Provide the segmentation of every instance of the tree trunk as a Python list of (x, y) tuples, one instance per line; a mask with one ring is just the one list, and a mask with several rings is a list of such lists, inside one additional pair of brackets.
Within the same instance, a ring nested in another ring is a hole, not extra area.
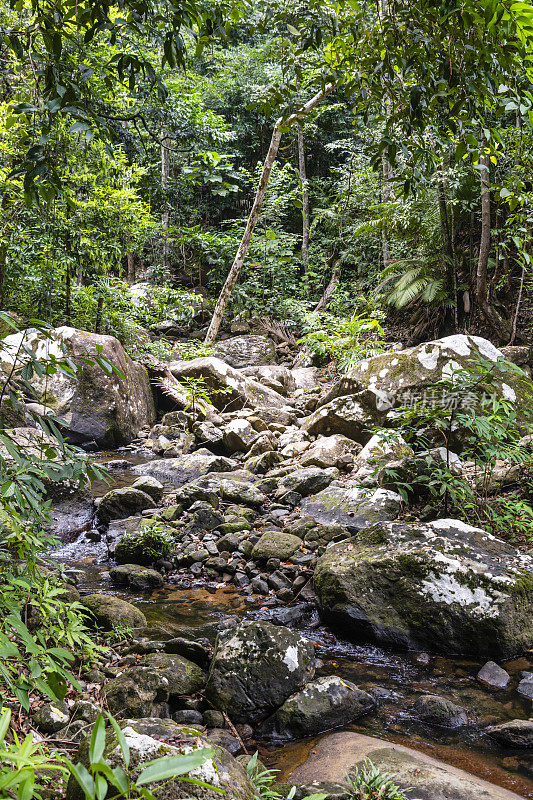
[(483, 155), (480, 159), (481, 225), (481, 234), (479, 254), (476, 275), (476, 299), (482, 315), (493, 328), (500, 338), (505, 339), (509, 337), (511, 332), (509, 323), (500, 316), (490, 304), (488, 294), (488, 282), (487, 278), (491, 239), (490, 175), (490, 159), (488, 155)]
[(205, 345), (211, 345), (215, 340), (226, 308), (233, 289), (245, 260), (247, 252), (260, 211), (262, 207), (271, 172), (279, 147), (283, 130), (299, 122), (323, 100), (335, 88), (333, 84), (329, 84), (307, 102), (302, 108), (290, 115), (286, 120), (279, 118), (274, 127), (269, 148), (267, 154), (253, 204), (242, 239), (233, 263), (217, 301), (205, 339)]
[(308, 267), (308, 257), (309, 235), (310, 231), (309, 224), (309, 195), (306, 171), (305, 154), (303, 124), (299, 121), (297, 126), (298, 134), (298, 157), (300, 178), (302, 186), (302, 237), (301, 254), (304, 273), (307, 273)]
[(166, 195), (166, 190), (168, 186), (169, 172), (169, 151), (166, 145), (167, 139), (166, 133), (162, 129), (161, 138), (161, 183), (163, 191), (163, 202), (164, 204), (161, 218), (161, 222), (163, 234), (163, 244), (162, 261), (164, 267), (168, 267), (169, 255), (168, 228), (169, 228), (169, 216), (168, 203)]
[(339, 258), (334, 265), (332, 275), (328, 284), (319, 302), (314, 310), (315, 313), (326, 309), (329, 302), (339, 282), (341, 273), (341, 261)]
[(127, 281), (130, 286), (134, 284), (136, 279), (136, 272), (135, 257), (133, 253), (129, 252), (127, 255)]

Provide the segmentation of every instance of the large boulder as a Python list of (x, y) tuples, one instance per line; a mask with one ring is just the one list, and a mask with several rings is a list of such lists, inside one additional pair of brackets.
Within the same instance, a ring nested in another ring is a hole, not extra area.
[(156, 670), (160, 676), (166, 680), (169, 694), (169, 701), (176, 700), (179, 696), (194, 694), (204, 688), (206, 683), (206, 676), (202, 669), (190, 660), (178, 654), (162, 653), (157, 652), (145, 655), (137, 662), (139, 666)]
[(285, 404), (285, 399), (277, 392), (245, 376), (225, 362), (218, 358), (212, 357), (204, 357), (186, 361), (180, 361), (172, 362), (167, 366), (171, 373), (178, 381), (189, 378), (202, 379), (210, 398), (210, 402), (220, 410), (237, 410), (246, 405), (253, 407), (280, 408)]
[(227, 712), (233, 721), (253, 724), (263, 720), (313, 677), (315, 668), (314, 649), (312, 643), (295, 632), (284, 627), (265, 622), (247, 622), (219, 634), (206, 688), (206, 695), (217, 709)]
[(300, 460), (301, 466), (314, 466), (323, 468), (339, 466), (347, 456), (352, 455), (357, 452), (359, 446), (352, 440), (341, 434), (334, 434), (330, 436), (319, 436), (311, 446), (305, 450)]
[(264, 366), (254, 366), (245, 368), (241, 370), (242, 374), (253, 379), (285, 396), (296, 390), (296, 383), (291, 370), (284, 366), (278, 365), (266, 365)]
[(309, 683), (304, 688), (287, 699), (283, 705), (261, 727), (262, 733), (282, 738), (303, 738), (349, 724), (359, 717), (373, 710), (377, 706), (374, 698), (351, 682), (335, 676), (326, 676)]
[[(196, 480), (183, 486), (176, 494), (176, 502), (188, 507), (197, 500), (207, 500), (214, 495), (225, 501), (255, 508), (260, 507), (266, 500), (266, 495), (250, 480), (245, 477), (241, 477), (238, 472), (215, 474), (211, 473), (202, 476)], [(252, 478), (252, 473), (244, 473)]]
[(163, 584), (163, 577), (159, 572), (141, 565), (133, 564), (126, 564), (110, 568), (110, 576), (112, 581), (119, 586), (126, 586), (134, 590), (147, 591), (157, 588), (160, 588)]
[[(488, 340), (476, 336), (456, 334), (397, 352), (389, 352), (356, 363), (335, 385), (324, 399), (325, 404), (342, 397), (355, 395), (364, 412), (385, 416), (393, 406), (408, 405), (425, 398), (424, 392), (440, 379), (450, 379), (455, 370), (476, 368), (481, 362), (496, 362), (500, 359), (509, 366), (504, 375), (496, 381), (496, 389), (500, 396), (514, 403), (519, 420), (531, 398), (526, 374), (504, 360), (502, 353)], [(434, 403), (433, 393), (429, 399)]]
[[(158, 789), (153, 785), (149, 786), (159, 800), (175, 800), (186, 797), (202, 800), (219, 800), (222, 796), (232, 800), (256, 800), (256, 791), (243, 766), (225, 749), (212, 742), (199, 730), (179, 724), (168, 719), (147, 718), (143, 719), (129, 719), (119, 723), (130, 750), (130, 768), (135, 771), (141, 768), (144, 763), (163, 757), (175, 757), (188, 754), (197, 750), (208, 748), (212, 750), (212, 756), (199, 767), (190, 772), (189, 776), (207, 785), (195, 785), (175, 779), (162, 783)], [(109, 726), (106, 731), (106, 741), (103, 757), (112, 767), (124, 766), (116, 734)], [(89, 736), (82, 741), (74, 760), (89, 768)], [(72, 776), (68, 783), (66, 800), (84, 800), (84, 793)]]
[(276, 353), (275, 346), (272, 340), (265, 336), (259, 335), (245, 335), (241, 336), (237, 336), (218, 342), (215, 347), (215, 355), (230, 366), (236, 369), (274, 364), (276, 363)]
[(503, 745), (512, 748), (533, 750), (533, 720), (514, 719), (510, 721), (490, 727), (487, 731), (488, 735)]
[(334, 397), (328, 402), (313, 412), (305, 421), (302, 426), (302, 430), (312, 435), (328, 435), (340, 434), (361, 444), (365, 444), (370, 437), (368, 430), (376, 425), (380, 418), (376, 411), (368, 401), (368, 394), (361, 393), (353, 396), (344, 396)]
[[(0, 367), (5, 371), (10, 370), (20, 346), (27, 347), (44, 363), (68, 357), (78, 366), (78, 373), (74, 376), (58, 370), (53, 375), (33, 376), (32, 384), (40, 401), (63, 419), (66, 434), (74, 442), (96, 441), (100, 446), (110, 447), (131, 441), (142, 427), (156, 422), (154, 401), (146, 369), (128, 357), (119, 341), (115, 337), (90, 333), (63, 326), (51, 331), (48, 338), (34, 328), (4, 338), (5, 349), (2, 353)], [(97, 356), (114, 365), (121, 373), (109, 375), (98, 363), (89, 361)]]
[(322, 782), (346, 785), (346, 777), (371, 762), (383, 772), (390, 774), (394, 783), (408, 792), (408, 796), (428, 800), (521, 800), (519, 795), (478, 778), (462, 770), (444, 763), (425, 754), (401, 745), (349, 731), (342, 731), (322, 737), (319, 742), (313, 741), (307, 745), (309, 756), (289, 776), (290, 782), (297, 785), (305, 785), (309, 791), (316, 791)]
[(301, 504), (302, 513), (313, 517), (315, 521), (323, 525), (336, 524), (344, 527), (350, 532), (358, 531), (375, 523), (393, 520), (398, 516), (402, 502), (399, 494), (388, 490), (380, 489), (365, 489), (351, 482), (343, 483), (334, 480), (325, 490), (303, 500)]
[(172, 458), (158, 459), (133, 467), (134, 472), (143, 476), (150, 476), (158, 480), (176, 487), (180, 487), (204, 474), (229, 470), (236, 466), (236, 462), (222, 456), (215, 455), (204, 447), (192, 453)]
[(97, 510), (98, 522), (106, 524), (112, 520), (123, 519), (134, 515), (143, 511), (154, 507), (155, 503), (154, 499), (148, 494), (138, 489), (131, 487), (123, 487), (119, 489), (114, 489), (108, 492), (102, 497)]
[(530, 647), (533, 640), (533, 559), (487, 533), (457, 520), (442, 519), (427, 524), (391, 523), (377, 524), (344, 541), (330, 547), (317, 563), (314, 583), (324, 617), (333, 624), (340, 625), (344, 635), (357, 639), (364, 638), (399, 647), (429, 647), (441, 652), (467, 654), (482, 657), (510, 658)]
[(112, 630), (117, 626), (124, 626), (133, 628), (146, 626), (146, 619), (143, 613), (137, 608), (131, 604), (117, 597), (110, 595), (92, 594), (82, 598), (81, 602), (91, 613), (92, 617), (97, 625), (105, 630)]
[[(316, 467), (306, 467), (292, 471), (279, 479), (275, 495), (275, 497), (281, 500), (286, 496), (293, 492), (303, 497), (316, 494), (327, 487), (332, 481), (334, 476), (333, 472)], [(337, 476), (338, 471), (334, 471)]]

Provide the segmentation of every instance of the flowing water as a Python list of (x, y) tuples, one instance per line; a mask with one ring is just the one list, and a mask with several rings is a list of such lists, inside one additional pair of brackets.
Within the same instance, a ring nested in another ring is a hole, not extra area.
[[(426, 657), (422, 654), (390, 652), (369, 644), (356, 645), (340, 639), (319, 623), (316, 612), (298, 614), (294, 627), (315, 643), (320, 664), (317, 675), (336, 674), (352, 681), (363, 689), (378, 691), (380, 699), (379, 710), (346, 728), (412, 747), (533, 800), (533, 754), (501, 751), (483, 732), (485, 726), (515, 718), (528, 718), (532, 713), (531, 702), (519, 697), (515, 689), (521, 670), (532, 669), (532, 662), (522, 658), (504, 665), (513, 678), (510, 690), (491, 691), (480, 686), (475, 679), (482, 662), (440, 657)], [(286, 608), (266, 608), (261, 598), (244, 597), (231, 587), (214, 586), (179, 589), (169, 585), (149, 595), (120, 591), (110, 582), (105, 544), (87, 539), (90, 501), (73, 501), (56, 507), (56, 524), (63, 533), (69, 516), (74, 536), (63, 538), (63, 543), (52, 555), (78, 571), (81, 594), (96, 592), (115, 594), (135, 603), (144, 612), (150, 626), (190, 638), (207, 638), (213, 643), (217, 631), (242, 619), (267, 619), (274, 622), (285, 622)], [(438, 694), (464, 707), (469, 716), (469, 727), (455, 731), (446, 731), (420, 723), (409, 714), (409, 707), (422, 692)], [(258, 745), (262, 759), (284, 777), (305, 760), (318, 740), (310, 739), (280, 746)], [(98, 455), (98, 461), (124, 459), (130, 464), (143, 462), (151, 458), (146, 453), (126, 450)], [(113, 486), (129, 485), (136, 477), (126, 465), (112, 471)], [(109, 485), (99, 483), (94, 486), (95, 495), (100, 495), (109, 489)]]

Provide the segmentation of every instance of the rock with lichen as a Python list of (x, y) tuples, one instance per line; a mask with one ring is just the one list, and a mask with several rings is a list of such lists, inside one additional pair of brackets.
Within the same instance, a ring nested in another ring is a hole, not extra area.
[(533, 559), (486, 532), (457, 520), (441, 519), (426, 524), (384, 523), (369, 527), (347, 540), (331, 546), (318, 561), (314, 576), (314, 584), (324, 618), (333, 625), (341, 628), (344, 635), (356, 640), (367, 639), (401, 648), (421, 646), (443, 652), (464, 654), (480, 657), (510, 658), (530, 647), (533, 640)]

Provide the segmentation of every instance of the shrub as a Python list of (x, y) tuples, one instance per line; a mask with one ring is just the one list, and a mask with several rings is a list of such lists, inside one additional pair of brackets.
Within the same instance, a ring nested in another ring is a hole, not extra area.
[(117, 563), (129, 563), (150, 566), (158, 559), (168, 557), (172, 551), (174, 540), (162, 524), (149, 524), (145, 523), (139, 531), (125, 534), (116, 545), (115, 556)]

